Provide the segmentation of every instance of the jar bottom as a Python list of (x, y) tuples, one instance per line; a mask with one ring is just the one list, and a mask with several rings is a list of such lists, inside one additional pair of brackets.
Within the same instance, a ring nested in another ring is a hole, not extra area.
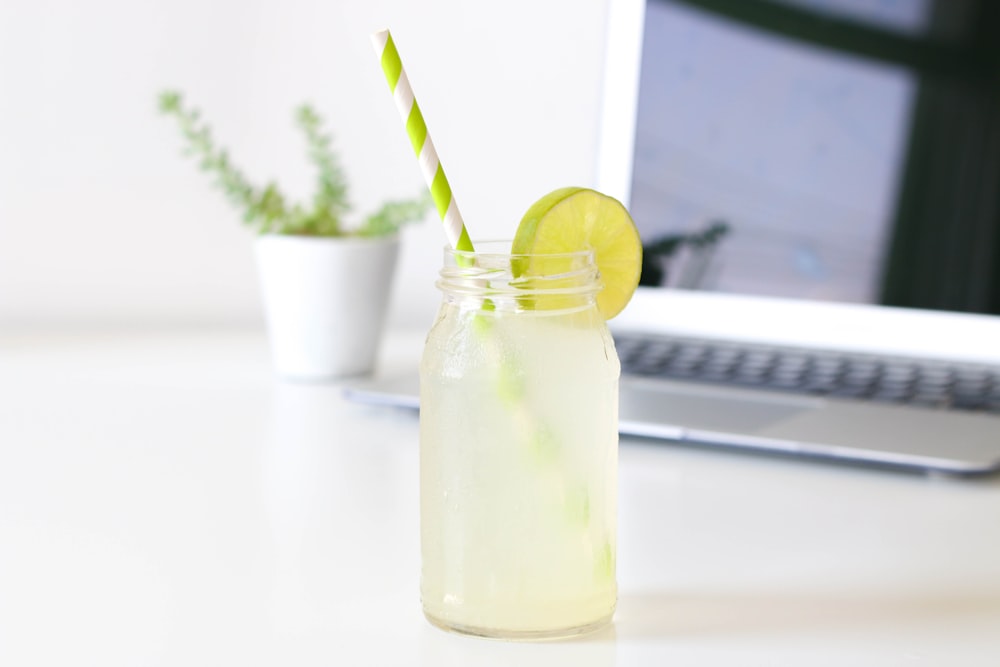
[(489, 639), (519, 641), (535, 641), (567, 639), (595, 632), (607, 626), (612, 620), (614, 613), (613, 608), (610, 613), (595, 621), (585, 624), (568, 627), (539, 630), (518, 630), (469, 626), (449, 622), (438, 618), (424, 610), (424, 615), (431, 624), (443, 630), (459, 634)]

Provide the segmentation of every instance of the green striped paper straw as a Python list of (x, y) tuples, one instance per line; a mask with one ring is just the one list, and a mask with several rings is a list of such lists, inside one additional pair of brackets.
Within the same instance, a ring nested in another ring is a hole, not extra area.
[(458, 207), (417, 103), (390, 32), (386, 29), (373, 33), (371, 37), (375, 50), (381, 61), (381, 65), (400, 116), (405, 125), (407, 133), (443, 225), (449, 245), (456, 250), (472, 252), (474, 249)]

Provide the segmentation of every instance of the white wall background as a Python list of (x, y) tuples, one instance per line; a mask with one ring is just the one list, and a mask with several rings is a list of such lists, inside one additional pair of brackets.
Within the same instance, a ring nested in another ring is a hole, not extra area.
[[(291, 119), (295, 105), (310, 100), (331, 120), (359, 213), (372, 209), (383, 198), (416, 195), (424, 186), (368, 37), (374, 29), (390, 27), (473, 238), (510, 237), (524, 209), (540, 195), (562, 185), (594, 185), (607, 0), (425, 0), (4, 0), (0, 5), (0, 324), (2, 328), (224, 325), (260, 325), (261, 319), (252, 254), (252, 234), (241, 227), (239, 215), (181, 153), (182, 142), (174, 123), (156, 112), (156, 92), (168, 87), (180, 88), (214, 126), (216, 137), (254, 180), (278, 179), (291, 194), (306, 194), (313, 178)], [(432, 319), (438, 298), (433, 283), (444, 238), (434, 217), (406, 232), (390, 318), (393, 324), (423, 326)]]

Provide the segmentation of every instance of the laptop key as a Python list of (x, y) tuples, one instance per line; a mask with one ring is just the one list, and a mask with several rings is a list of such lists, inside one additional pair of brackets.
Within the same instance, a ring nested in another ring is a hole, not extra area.
[(768, 369), (773, 366), (777, 358), (777, 354), (774, 350), (766, 348), (749, 349), (742, 358), (741, 366), (756, 369)]
[(700, 377), (713, 382), (728, 382), (731, 378), (731, 369), (723, 366), (702, 367), (699, 372)]
[(668, 351), (660, 347), (653, 347), (651, 346), (632, 355), (623, 362), (629, 370), (636, 369), (646, 373), (657, 372), (667, 364), (670, 358)]
[(850, 364), (844, 374), (843, 381), (852, 384), (872, 384), (879, 378), (881, 370), (879, 364), (864, 363), (862, 364)]
[(663, 367), (663, 374), (669, 377), (684, 378), (694, 377), (699, 376), (697, 364), (689, 361), (679, 361), (675, 360)]
[(663, 375), (663, 365), (658, 363), (647, 363), (637, 363), (629, 365), (627, 371), (632, 374), (639, 375), (652, 376)]
[(954, 374), (951, 368), (944, 366), (925, 366), (920, 369), (918, 381), (921, 383), (936, 384), (950, 384), (954, 378)]
[(837, 374), (841, 373), (846, 365), (846, 361), (842, 357), (822, 356), (817, 356), (813, 358), (812, 367), (815, 372)]
[(948, 377), (937, 375), (929, 376), (921, 374), (915, 383), (915, 387), (918, 392), (937, 393), (946, 393), (951, 390), (952, 382), (949, 375)]
[(872, 394), (873, 400), (888, 402), (907, 402), (912, 396), (911, 388), (905, 383), (882, 383), (875, 388)]
[(906, 363), (891, 362), (884, 365), (882, 375), (885, 380), (896, 382), (912, 382), (916, 380), (919, 375), (917, 365)]
[(702, 359), (708, 354), (710, 349), (707, 345), (694, 343), (686, 343), (678, 347), (676, 354), (682, 357), (696, 359)]
[(733, 381), (739, 384), (748, 385), (762, 385), (766, 383), (768, 369), (765, 367), (745, 367), (741, 366), (732, 376)]

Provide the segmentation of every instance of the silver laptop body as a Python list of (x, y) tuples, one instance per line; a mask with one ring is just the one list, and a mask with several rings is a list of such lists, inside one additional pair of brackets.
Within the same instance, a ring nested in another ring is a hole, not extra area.
[[(846, 304), (813, 304), (775, 299), (689, 293), (681, 290), (640, 289), (630, 307), (610, 324), (627, 370), (636, 338), (658, 346), (663, 340), (676, 345), (678, 341), (723, 352), (772, 353), (776, 359), (768, 369), (772, 382), (742, 383), (733, 380), (739, 369), (726, 368), (727, 378), (703, 377), (689, 380), (672, 376), (669, 368), (654, 368), (647, 373), (632, 363), (634, 373), (624, 373), (620, 395), (621, 433), (705, 445), (956, 474), (981, 474), (1000, 470), (1000, 318)], [(815, 367), (833, 361), (841, 364), (836, 372), (839, 380), (853, 372), (842, 360), (860, 360), (864, 368), (877, 368), (883, 382), (866, 377), (861, 391), (856, 384), (823, 387), (821, 391), (806, 384), (809, 367), (806, 362), (782, 365), (781, 359), (806, 360)], [(949, 392), (931, 395), (932, 402), (918, 392), (920, 372)], [(726, 321), (744, 321), (745, 326), (734, 328), (743, 336), (720, 336)], [(968, 377), (975, 402), (962, 406), (961, 382)], [(772, 323), (782, 323), (782, 336), (771, 330)], [(783, 389), (780, 382), (793, 379), (794, 388)], [(893, 373), (908, 372), (893, 385)], [(711, 356), (700, 360), (702, 367), (711, 363)]]
[[(789, 350), (815, 366), (833, 359), (857, 360), (877, 368), (881, 377), (859, 396), (837, 396), (851, 391), (732, 386), (716, 381), (688, 381), (662, 369), (623, 376), (621, 396), (622, 432), (698, 443), (966, 474), (1000, 469), (1000, 317), (881, 307), (876, 302), (918, 83), (910, 71), (780, 37), (678, 2), (663, 0), (614, 0), (610, 3), (598, 180), (599, 189), (627, 201), (646, 244), (664, 232), (703, 229), (722, 219), (733, 231), (713, 252), (685, 247), (671, 257), (664, 288), (641, 288), (623, 315), (609, 323), (619, 339), (639, 332), (651, 338), (712, 343), (714, 347)], [(951, 391), (960, 377), (977, 377), (978, 404), (967, 410), (954, 395), (922, 404), (912, 392), (888, 396), (878, 390), (904, 365), (919, 378), (945, 377)], [(877, 18), (882, 28), (918, 34), (931, 18), (918, 3), (898, 3)], [(865, 21), (849, 4), (828, 3), (827, 11), (845, 11), (844, 18)], [(618, 345), (627, 368), (633, 352)]]

